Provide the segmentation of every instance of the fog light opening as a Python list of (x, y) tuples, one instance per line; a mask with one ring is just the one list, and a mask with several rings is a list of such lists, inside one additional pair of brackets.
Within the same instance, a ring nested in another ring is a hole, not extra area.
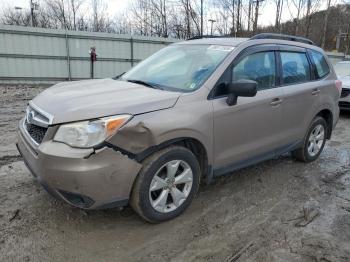
[(62, 190), (58, 190), (58, 191), (64, 199), (73, 205), (78, 207), (81, 208), (87, 208), (91, 207), (94, 203), (94, 201), (90, 198), (86, 196), (78, 194), (65, 191)]

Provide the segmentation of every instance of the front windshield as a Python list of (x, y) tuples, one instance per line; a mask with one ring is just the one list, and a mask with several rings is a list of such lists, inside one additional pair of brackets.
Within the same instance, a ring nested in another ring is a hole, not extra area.
[(132, 81), (141, 81), (151, 85), (160, 87), (165, 90), (173, 90), (185, 92), (193, 91), (199, 88), (208, 78), (234, 47), (229, 46), (207, 45), (178, 45), (174, 44), (161, 50), (143, 61), (120, 78), (121, 80)]
[(350, 76), (350, 63), (345, 63), (339, 62), (341, 63), (337, 63), (334, 67), (336, 74), (341, 77), (346, 76)]

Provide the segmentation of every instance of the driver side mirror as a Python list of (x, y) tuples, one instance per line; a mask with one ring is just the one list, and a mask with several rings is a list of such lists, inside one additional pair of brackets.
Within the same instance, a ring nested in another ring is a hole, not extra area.
[(229, 106), (236, 105), (238, 96), (247, 97), (253, 97), (256, 95), (257, 91), (257, 82), (252, 80), (243, 79), (231, 83), (227, 85), (228, 91), (228, 96), (226, 102)]

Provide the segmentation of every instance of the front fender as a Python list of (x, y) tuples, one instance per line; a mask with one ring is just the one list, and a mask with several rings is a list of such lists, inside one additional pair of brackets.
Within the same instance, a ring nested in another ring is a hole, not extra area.
[(134, 155), (146, 154), (144, 152), (153, 152), (157, 149), (185, 139), (192, 139), (196, 140), (202, 144), (206, 151), (208, 159), (208, 164), (212, 164), (212, 141), (213, 135), (212, 114), (211, 107), (202, 103), (191, 103), (190, 108), (175, 108), (148, 113), (136, 116), (123, 127), (119, 131), (116, 135), (109, 139), (107, 142)]

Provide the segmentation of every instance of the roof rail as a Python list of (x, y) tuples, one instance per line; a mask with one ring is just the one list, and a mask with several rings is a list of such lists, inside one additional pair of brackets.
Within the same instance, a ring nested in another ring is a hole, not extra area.
[(288, 35), (272, 33), (260, 33), (250, 38), (250, 40), (259, 39), (276, 39), (292, 41), (304, 43), (311, 45), (315, 45), (315, 43), (311, 40), (303, 37)]
[(211, 38), (224, 38), (231, 37), (233, 36), (225, 35), (202, 35), (204, 36), (197, 35), (199, 36), (194, 36), (187, 39), (185, 40), (194, 40), (198, 39)]

